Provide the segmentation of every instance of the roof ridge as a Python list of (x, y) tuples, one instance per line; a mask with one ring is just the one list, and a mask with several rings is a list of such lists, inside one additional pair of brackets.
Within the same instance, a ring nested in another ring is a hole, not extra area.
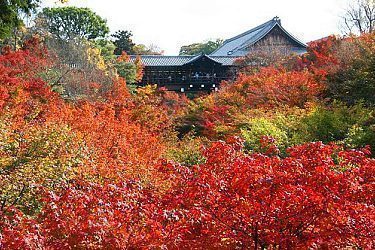
[(237, 39), (241, 37), (246, 35), (255, 31), (263, 28), (271, 23), (276, 23), (275, 19), (274, 18), (270, 20), (249, 30), (242, 33), (226, 40), (224, 41), (223, 45), (227, 43)]
[(145, 57), (194, 57), (197, 55), (128, 55), (131, 57), (138, 57), (136, 56)]
[[(253, 45), (255, 43), (260, 40), (264, 37), (269, 33), (270, 33), (275, 26), (277, 26), (281, 27), (281, 26), (278, 22), (274, 22), (271, 27), (271, 25), (268, 25), (265, 27), (260, 31), (250, 38), (245, 41), (231, 51), (234, 52), (240, 50), (245, 47)], [(252, 40), (254, 40), (250, 43), (248, 42)], [(274, 19), (272, 20), (274, 21)], [(254, 38), (255, 36), (255, 40)]]
[[(247, 47), (253, 45), (258, 41), (265, 37), (268, 34), (277, 26), (280, 26), (278, 27), (282, 28), (281, 24), (277, 22), (275, 22), (272, 26), (268, 26), (270, 27), (266, 30), (263, 30), (262, 34), (255, 39), (252, 37), (244, 42), (235, 49), (233, 50), (235, 51), (243, 49), (245, 47)], [(247, 43), (251, 40), (254, 40), (250, 43)], [(259, 35), (259, 34), (260, 33), (256, 34)]]
[(248, 44), (247, 43), (250, 39), (247, 40), (235, 49), (234, 51), (240, 50), (253, 45), (257, 42), (263, 38), (268, 34), (277, 26), (288, 36), (295, 42), (300, 45), (304, 47), (307, 47), (306, 44), (305, 44), (298, 39), (292, 35), (282, 26), (280, 22), (276, 21), (278, 20), (274, 18), (274, 20), (276, 20), (273, 26), (269, 28), (269, 29), (256, 39), (254, 39), (254, 41)]

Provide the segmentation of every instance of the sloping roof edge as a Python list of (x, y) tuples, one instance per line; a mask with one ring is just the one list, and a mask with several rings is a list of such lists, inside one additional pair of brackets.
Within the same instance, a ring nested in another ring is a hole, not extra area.
[(273, 19), (271, 20), (270, 20), (249, 30), (242, 33), (226, 40), (225, 40), (223, 44), (225, 44), (232, 41), (244, 36), (248, 35), (248, 34), (260, 29), (261, 29), (273, 22), (274, 22), (274, 19)]
[(307, 48), (307, 45), (299, 40), (293, 36), (281, 25), (277, 22), (273, 25), (273, 26), (264, 32), (263, 33), (263, 34), (249, 44), (248, 42), (250, 39), (241, 44), (239, 47), (234, 49), (234, 51), (240, 50), (253, 45), (262, 39), (266, 36), (277, 26), (291, 39), (302, 47)]
[(204, 54), (200, 54), (202, 55), (193, 56), (189, 56), (185, 55), (181, 56), (163, 56), (141, 55), (130, 55), (130, 62), (134, 62), (135, 60), (138, 56), (141, 58), (141, 62), (146, 66), (184, 66), (197, 60), (202, 57), (205, 57), (221, 65), (226, 66), (231, 66), (235, 60), (239, 58), (238, 56), (212, 56)]
[(240, 38), (249, 34), (257, 30), (261, 29), (270, 24), (270, 23), (274, 21), (274, 19), (273, 19), (271, 20), (270, 20), (249, 30), (242, 33), (231, 38), (225, 40), (222, 45), (217, 48), (217, 49), (210, 53), (212, 54), (210, 55), (214, 54), (219, 50), (226, 44)]
[[(231, 49), (232, 52), (234, 52), (242, 49), (246, 47), (254, 45), (254, 44), (262, 39), (268, 34), (277, 26), (293, 41), (300, 46), (307, 49), (307, 45), (292, 35), (281, 25), (280, 18), (276, 17), (274, 17), (274, 18), (258, 26), (240, 34), (224, 41), (224, 43), (218, 48), (209, 55), (214, 55), (223, 48), (223, 46), (240, 38), (250, 34), (258, 30), (262, 30), (261, 31), (252, 37), (248, 39), (240, 45)], [(251, 41), (250, 43), (248, 42)]]
[(215, 62), (219, 64), (223, 64), (222, 63), (209, 56), (205, 54), (202, 54), (195, 56), (183, 65), (187, 65), (196, 61), (204, 57), (209, 59), (210, 60)]
[(307, 44), (304, 43), (292, 35), (281, 25), (278, 26), (282, 29), (283, 33), (284, 32), (297, 43), (303, 47), (307, 48), (308, 47)]

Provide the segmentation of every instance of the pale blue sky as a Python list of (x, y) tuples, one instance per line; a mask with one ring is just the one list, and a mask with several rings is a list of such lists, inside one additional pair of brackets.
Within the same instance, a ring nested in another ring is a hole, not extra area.
[[(111, 32), (121, 29), (133, 31), (135, 43), (154, 44), (161, 48), (168, 55), (177, 54), (181, 46), (210, 39), (221, 38), (226, 39), (243, 32), (276, 16), (280, 17), (285, 28), (302, 41), (306, 42), (324, 37), (328, 35), (340, 33), (340, 17), (349, 0), (218, 0), (129, 0), (70, 0), (69, 5), (88, 7), (107, 20)], [(47, 0), (49, 6), (53, 6), (54, 0)]]

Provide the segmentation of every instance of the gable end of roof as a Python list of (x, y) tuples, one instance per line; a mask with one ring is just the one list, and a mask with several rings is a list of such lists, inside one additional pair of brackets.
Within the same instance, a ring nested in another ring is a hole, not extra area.
[(307, 48), (307, 45), (302, 42), (293, 36), (287, 31), (284, 28), (281, 24), (280, 18), (276, 17), (271, 20), (258, 26), (243, 33), (232, 38), (226, 40), (223, 45), (216, 49), (211, 55), (218, 56), (234, 55), (237, 52), (245, 49), (253, 45), (262, 39), (270, 33), (275, 27), (279, 27), (281, 31), (293, 41), (296, 45), (296, 47)]

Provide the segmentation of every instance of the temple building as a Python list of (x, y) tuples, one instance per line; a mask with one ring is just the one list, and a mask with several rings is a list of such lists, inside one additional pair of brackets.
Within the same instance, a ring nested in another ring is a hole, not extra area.
[[(164, 87), (172, 91), (184, 92), (213, 91), (218, 90), (220, 83), (224, 80), (233, 80), (236, 75), (236, 61), (241, 58), (256, 51), (273, 50), (281, 49), (286, 50), (291, 54), (302, 54), (306, 52), (307, 46), (289, 33), (284, 28), (281, 24), (280, 18), (276, 17), (271, 20), (232, 38), (228, 39), (217, 49), (209, 55), (204, 54), (192, 56), (171, 56), (149, 55), (141, 55), (141, 60), (144, 66), (144, 75), (142, 81), (138, 83), (142, 85), (151, 84), (156, 84), (160, 87)], [(137, 56), (131, 56), (131, 61), (135, 60)]]

